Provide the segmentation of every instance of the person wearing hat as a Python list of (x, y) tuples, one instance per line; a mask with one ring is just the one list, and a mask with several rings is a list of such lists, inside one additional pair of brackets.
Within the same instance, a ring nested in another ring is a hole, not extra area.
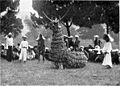
[(43, 63), (45, 59), (44, 60), (45, 47), (45, 39), (42, 35), (41, 33), (36, 40), (37, 40), (38, 44), (38, 49), (37, 58), (39, 62), (42, 55)]
[(23, 37), (23, 41), (21, 41), (20, 46), (20, 50), (21, 52), (20, 53), (19, 60), (21, 63), (22, 59), (24, 63), (25, 63), (27, 59), (27, 55), (28, 45), (28, 41), (26, 40), (27, 38), (27, 36), (23, 36), (22, 39)]
[(114, 40), (109, 34), (104, 34), (103, 38), (105, 41), (104, 48), (103, 46), (102, 52), (104, 53), (104, 57), (102, 65), (108, 68), (112, 68), (112, 61), (111, 54), (112, 46), (111, 42), (115, 41)]
[(6, 43), (7, 55), (7, 59), (10, 63), (11, 62), (13, 58), (13, 54), (12, 49), (13, 51), (13, 43), (14, 45), (13, 40), (12, 33), (10, 32), (6, 38)]
[(96, 45), (97, 46), (100, 46), (101, 48), (101, 44), (102, 42), (100, 40), (98, 35), (95, 35), (94, 38), (94, 49)]
[(79, 43), (80, 45), (79, 36), (77, 35), (75, 35), (75, 39), (74, 48), (75, 51), (79, 50)]

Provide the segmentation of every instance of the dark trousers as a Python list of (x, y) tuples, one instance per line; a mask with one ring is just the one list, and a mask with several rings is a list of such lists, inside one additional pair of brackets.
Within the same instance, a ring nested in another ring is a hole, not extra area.
[(12, 61), (13, 57), (12, 46), (8, 46), (7, 55), (7, 59), (10, 63)]

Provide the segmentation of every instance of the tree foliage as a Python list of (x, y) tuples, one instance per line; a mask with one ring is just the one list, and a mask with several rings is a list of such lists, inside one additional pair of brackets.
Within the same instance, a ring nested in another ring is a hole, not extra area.
[(10, 32), (14, 33), (14, 36), (17, 36), (21, 31), (21, 30), (23, 27), (21, 20), (22, 19), (16, 18), (17, 11), (15, 11), (17, 8), (19, 4), (19, 0), (15, 0), (15, 2), (14, 2), (11, 0), (2, 0), (0, 1), (1, 5), (0, 13), (4, 12), (8, 6), (10, 8), (7, 13), (7, 14), (2, 17), (1, 16), (0, 27), (0, 32), (6, 34), (8, 34)]
[[(68, 11), (67, 15), (65, 15), (65, 16), (61, 21), (65, 26), (69, 31), (69, 29), (72, 24), (79, 25), (81, 27), (87, 27), (91, 28), (93, 26), (91, 25), (97, 24), (106, 23), (109, 29), (114, 32), (117, 33), (119, 32), (119, 1), (76, 1), (72, 0), (64, 1), (58, 0), (42, 1), (40, 0), (36, 1), (37, 0), (33, 1), (33, 7), (39, 14), (39, 15), (43, 17), (43, 19), (36, 19), (38, 24), (43, 23), (40, 21), (43, 21), (49, 23), (49, 20), (44, 16), (43, 11), (51, 18), (57, 17), (57, 18), (61, 17)], [(68, 35), (70, 35), (69, 33)]]

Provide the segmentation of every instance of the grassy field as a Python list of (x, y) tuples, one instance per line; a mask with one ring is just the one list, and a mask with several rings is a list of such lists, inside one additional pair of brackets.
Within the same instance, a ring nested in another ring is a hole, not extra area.
[(10, 63), (5, 60), (1, 59), (1, 63), (0, 61), (1, 67), (0, 66), (1, 74), (1, 83), (3, 86), (8, 85), (109, 85), (116, 86), (114, 85), (120, 86), (120, 65), (113, 65), (113, 68), (111, 69), (106, 69), (99, 63), (92, 63), (88, 62), (84, 68), (78, 69), (63, 69), (65, 70), (58, 69), (54, 69), (52, 63), (47, 61), (44, 64), (43, 62), (37, 63), (37, 60), (28, 61), (28, 62), (24, 64), (17, 61), (12, 62)]

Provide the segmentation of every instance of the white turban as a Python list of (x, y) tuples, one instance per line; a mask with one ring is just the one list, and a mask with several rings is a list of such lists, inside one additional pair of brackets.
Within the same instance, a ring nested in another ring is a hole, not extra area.
[(77, 38), (79, 38), (79, 36), (77, 35), (74, 36)]
[(98, 35), (94, 35), (95, 38), (99, 38), (99, 36)]
[(11, 31), (8, 35), (12, 35)]
[(73, 38), (73, 36), (68, 37), (71, 38)]

